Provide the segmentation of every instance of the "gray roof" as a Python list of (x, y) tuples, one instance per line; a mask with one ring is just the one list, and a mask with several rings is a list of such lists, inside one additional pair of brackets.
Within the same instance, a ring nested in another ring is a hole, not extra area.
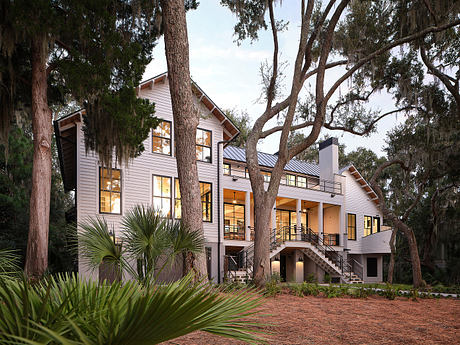
[[(319, 165), (310, 163), (295, 159), (293, 159), (287, 163), (284, 170), (319, 177), (320, 172)], [(230, 146), (225, 147), (223, 154), (224, 159), (242, 162), (246, 162), (245, 149), (228, 145)], [(277, 155), (258, 152), (258, 157), (259, 165), (271, 168), (275, 166), (278, 157)]]

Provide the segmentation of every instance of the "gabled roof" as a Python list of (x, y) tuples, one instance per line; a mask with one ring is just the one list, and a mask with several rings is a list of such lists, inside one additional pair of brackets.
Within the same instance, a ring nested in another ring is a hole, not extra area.
[[(237, 127), (225, 114), (209, 97), (191, 78), (192, 84), (192, 91), (201, 103), (215, 116), (222, 126), (224, 131), (224, 135), (223, 136), (225, 141), (231, 140), (236, 137), (239, 133), (239, 129)], [(160, 84), (165, 82), (167, 78), (167, 71), (161, 74), (140, 83), (137, 90), (144, 90), (149, 88), (152, 89), (155, 85)]]
[(368, 183), (359, 172), (353, 164), (352, 164), (342, 168), (339, 172), (341, 173), (348, 170), (350, 173), (360, 185), (361, 187), (373, 202), (377, 205), (379, 205), (379, 200), (377, 195), (375, 192)]
[[(284, 170), (308, 175), (312, 176), (319, 177), (320, 173), (319, 165), (295, 159), (291, 159), (287, 164)], [(246, 158), (245, 149), (228, 145), (224, 150), (223, 155), (224, 159), (241, 162), (246, 162)], [(258, 152), (258, 157), (259, 165), (264, 167), (273, 168), (277, 161), (278, 157), (277, 155)]]

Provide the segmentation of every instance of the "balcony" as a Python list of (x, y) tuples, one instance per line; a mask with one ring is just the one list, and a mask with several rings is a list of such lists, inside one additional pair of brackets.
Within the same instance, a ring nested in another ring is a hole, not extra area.
[[(339, 182), (324, 180), (312, 176), (284, 174), (281, 179), (280, 184), (283, 185), (306, 189), (311, 190), (316, 190), (329, 193), (338, 194), (342, 194), (342, 184)], [(230, 176), (237, 179), (238, 178), (249, 179), (249, 175), (246, 168), (238, 168), (232, 165), (231, 169), (224, 169), (224, 176)], [(265, 182), (270, 182), (271, 173), (268, 171), (262, 171), (263, 176)]]

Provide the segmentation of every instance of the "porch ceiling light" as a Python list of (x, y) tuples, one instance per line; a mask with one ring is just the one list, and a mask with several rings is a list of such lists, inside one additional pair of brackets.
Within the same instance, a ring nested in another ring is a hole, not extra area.
[(303, 262), (304, 261), (303, 256), (299, 256), (298, 261), (299, 262)]
[(236, 194), (234, 191), (234, 195), (233, 202), (235, 205), (237, 202), (236, 198)]
[(274, 261), (275, 261), (279, 262), (280, 260), (279, 256), (275, 256)]

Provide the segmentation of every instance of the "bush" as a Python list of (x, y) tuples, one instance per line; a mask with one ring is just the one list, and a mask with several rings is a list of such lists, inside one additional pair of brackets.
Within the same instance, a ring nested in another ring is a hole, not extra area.
[(329, 284), (331, 281), (331, 276), (327, 273), (325, 273), (324, 278), (324, 282)]
[(330, 286), (325, 286), (319, 287), (320, 291), (324, 294), (325, 297), (330, 298), (339, 297), (343, 295), (344, 294), (344, 290), (340, 286), (328, 285)]
[(290, 292), (291, 293), (296, 296), (300, 297), (304, 297), (303, 286), (305, 283), (302, 284), (297, 284), (289, 285), (288, 288)]
[(310, 273), (309, 273), (306, 278), (305, 281), (308, 283), (317, 283), (317, 279), (315, 275), (316, 274)]
[(271, 277), (270, 281), (266, 283), (264, 295), (270, 297), (275, 297), (279, 294), (281, 293), (280, 278), (279, 274), (273, 274)]
[(394, 300), (399, 294), (398, 289), (387, 283), (385, 287), (381, 292), (383, 296), (390, 300)]
[(364, 298), (364, 299), (368, 297), (372, 294), (373, 291), (370, 289), (366, 288), (363, 286), (359, 286), (359, 287), (351, 289), (351, 293), (350, 296), (356, 298)]

